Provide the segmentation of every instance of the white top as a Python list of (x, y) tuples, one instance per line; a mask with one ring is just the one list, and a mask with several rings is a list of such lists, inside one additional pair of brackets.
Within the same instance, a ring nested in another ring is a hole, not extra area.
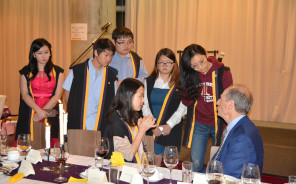
[[(178, 109), (175, 112), (166, 123), (172, 128), (180, 122), (182, 117), (187, 114), (187, 107), (180, 102)], [(153, 115), (149, 107), (149, 104), (147, 96), (147, 83), (145, 78), (144, 85), (145, 89), (144, 94), (144, 104), (142, 110), (144, 116)], [(160, 74), (159, 76), (156, 80), (154, 86), (154, 88), (166, 89), (170, 89), (168, 82), (165, 83), (161, 77)]]

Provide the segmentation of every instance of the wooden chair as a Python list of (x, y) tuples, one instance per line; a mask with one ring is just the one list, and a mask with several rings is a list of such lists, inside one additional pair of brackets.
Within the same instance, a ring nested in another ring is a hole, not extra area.
[(68, 139), (68, 149), (70, 154), (77, 155), (92, 157), (94, 157), (95, 153), (95, 147), (98, 139), (99, 140), (101, 137), (101, 132), (99, 131), (89, 130), (72, 129), (68, 130), (68, 136), (67, 141)]

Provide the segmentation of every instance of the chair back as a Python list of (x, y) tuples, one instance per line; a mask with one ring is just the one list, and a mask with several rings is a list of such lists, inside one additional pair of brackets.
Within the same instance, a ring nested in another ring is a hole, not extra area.
[(69, 130), (68, 131), (67, 139), (68, 145), (68, 149), (70, 154), (83, 156), (94, 157), (95, 155), (95, 149), (97, 141), (98, 140), (101, 138), (101, 133), (100, 131), (88, 130), (75, 129), (71, 129)]
[(1, 119), (4, 107), (5, 103), (6, 97), (5, 95), (0, 95), (0, 119)]
[(218, 150), (220, 146), (211, 146), (210, 155), (210, 159), (208, 160), (212, 160), (212, 158)]

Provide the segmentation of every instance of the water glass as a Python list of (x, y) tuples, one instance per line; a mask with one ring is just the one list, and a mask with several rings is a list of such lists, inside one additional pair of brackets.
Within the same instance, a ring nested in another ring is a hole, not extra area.
[(296, 184), (296, 176), (289, 176), (289, 184)]
[(182, 164), (182, 181), (184, 182), (191, 183), (192, 179), (192, 162), (186, 161), (185, 160)]
[(153, 175), (156, 169), (155, 160), (155, 156), (153, 152), (144, 152), (142, 155), (141, 164), (142, 168), (141, 166), (143, 172), (147, 179), (147, 184), (149, 184), (149, 177)]
[(109, 141), (107, 137), (101, 137), (101, 139), (95, 144), (97, 144), (95, 150), (95, 166), (98, 168), (103, 168), (104, 165), (103, 164), (104, 157), (108, 155), (110, 147)]
[(260, 184), (260, 173), (259, 166), (255, 164), (249, 163), (245, 164), (244, 163), (242, 171), (241, 180), (243, 184)]
[(168, 167), (170, 170), (170, 180), (169, 184), (172, 184), (172, 169), (177, 166), (179, 162), (178, 155), (178, 150), (176, 146), (167, 146), (165, 147), (164, 156), (164, 162), (167, 168)]
[(113, 164), (109, 166), (109, 182), (112, 183), (116, 184), (118, 183), (119, 175), (119, 166), (117, 165), (113, 165)]
[(206, 173), (207, 179), (209, 184), (218, 184), (222, 183), (224, 178), (224, 174), (222, 162), (216, 160), (213, 160), (209, 161), (207, 166)]
[(17, 148), (20, 153), (22, 156), (26, 156), (27, 154), (30, 150), (32, 146), (31, 143), (31, 139), (30, 134), (19, 134), (17, 140)]

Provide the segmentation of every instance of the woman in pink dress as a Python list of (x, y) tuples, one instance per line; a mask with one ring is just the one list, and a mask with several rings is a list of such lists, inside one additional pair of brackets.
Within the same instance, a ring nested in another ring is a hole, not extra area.
[[(20, 91), (21, 93), (20, 98), (19, 117), (16, 129), (16, 141), (19, 134), (31, 134), (31, 139), (33, 142), (33, 149), (35, 145), (45, 145), (44, 140), (44, 136), (38, 137), (35, 135), (44, 133), (44, 123), (45, 119), (51, 126), (51, 146), (58, 141), (59, 123), (58, 114), (54, 117), (48, 117), (49, 113), (45, 111), (49, 109), (54, 109), (58, 110), (58, 101), (61, 97), (63, 92), (62, 87), (63, 79), (64, 81), (63, 69), (57, 66), (52, 64), (52, 56), (51, 45), (47, 40), (40, 38), (32, 42), (29, 55), (29, 64), (24, 67), (20, 70)], [(37, 146), (39, 148), (43, 148), (41, 147)]]

